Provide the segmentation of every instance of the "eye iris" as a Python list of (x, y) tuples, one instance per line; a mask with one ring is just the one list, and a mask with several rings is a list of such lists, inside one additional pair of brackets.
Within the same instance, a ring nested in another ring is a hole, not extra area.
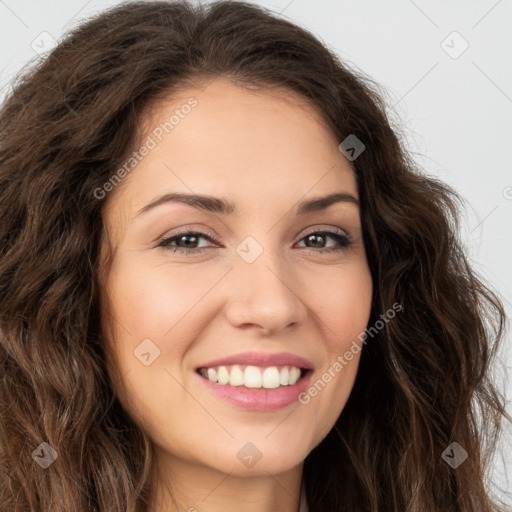
[[(177, 241), (185, 239), (191, 239), (189, 238), (195, 239), (196, 244), (198, 239), (197, 235), (181, 235), (177, 240)], [(189, 242), (185, 242), (185, 247), (189, 247), (190, 245), (190, 243)], [(194, 244), (194, 242), (191, 243)]]
[[(314, 246), (315, 247), (323, 247), (322, 243), (323, 235), (311, 234), (307, 237), (309, 241), (313, 240)], [(318, 242), (319, 239), (320, 241), (320, 245), (318, 245), (318, 243), (315, 243), (315, 239)]]
[[(344, 235), (328, 232), (313, 232), (303, 237), (301, 241), (311, 248), (319, 249), (319, 253), (340, 251), (350, 246), (351, 242), (350, 238)], [(176, 253), (195, 253), (203, 250), (196, 245), (201, 238), (211, 241), (213, 236), (198, 232), (188, 232), (174, 235), (162, 241), (159, 246), (172, 249)], [(336, 241), (339, 247), (326, 249), (326, 238), (331, 238)]]

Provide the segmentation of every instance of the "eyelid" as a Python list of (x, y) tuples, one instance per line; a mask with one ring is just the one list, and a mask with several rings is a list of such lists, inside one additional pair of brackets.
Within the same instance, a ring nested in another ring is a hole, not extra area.
[[(169, 233), (158, 237), (155, 242), (175, 237), (175, 236), (189, 234), (200, 234), (203, 236), (211, 238), (213, 242), (219, 237), (213, 229), (209, 228), (194, 228), (190, 226), (187, 226), (182, 228), (177, 228)], [(332, 226), (326, 227), (322, 227), (322, 225), (314, 225), (308, 227), (306, 232), (301, 235), (299, 241), (310, 234), (318, 232), (331, 232), (335, 234), (343, 235), (352, 240), (353, 238), (347, 231), (341, 228)], [(296, 235), (296, 237), (300, 235), (300, 232)]]
[(155, 241), (159, 241), (175, 237), (179, 235), (192, 234), (200, 234), (203, 236), (211, 238), (213, 240), (214, 240), (220, 237), (217, 234), (213, 229), (201, 227), (197, 228), (188, 226), (184, 227), (177, 228), (162, 236), (157, 237)]
[[(196, 235), (196, 237), (202, 238), (218, 245), (215, 232), (210, 228), (203, 231), (200, 229), (193, 229), (189, 226), (161, 238), (156, 248), (160, 247), (166, 250), (170, 250), (174, 254), (180, 253), (186, 256), (192, 257), (203, 252), (209, 248), (181, 248), (169, 245), (171, 242), (189, 234)], [(353, 237), (341, 228), (335, 227), (322, 228), (318, 227), (310, 226), (311, 229), (300, 237), (297, 243), (304, 241), (307, 237), (313, 234), (319, 234), (335, 240), (339, 247), (332, 248), (306, 249), (313, 253), (316, 253), (320, 255), (335, 254), (348, 249), (353, 245), (354, 241)]]

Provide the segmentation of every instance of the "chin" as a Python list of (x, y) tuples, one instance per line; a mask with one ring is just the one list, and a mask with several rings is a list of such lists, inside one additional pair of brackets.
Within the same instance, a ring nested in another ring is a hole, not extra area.
[(262, 436), (260, 442), (256, 439), (244, 441), (237, 440), (225, 445), (214, 451), (205, 463), (221, 472), (241, 476), (253, 476), (284, 473), (300, 465), (310, 452), (303, 447), (289, 442), (283, 443), (278, 437), (273, 441)]

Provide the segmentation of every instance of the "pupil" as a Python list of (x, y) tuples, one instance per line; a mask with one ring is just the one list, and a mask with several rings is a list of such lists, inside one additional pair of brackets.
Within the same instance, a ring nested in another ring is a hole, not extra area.
[[(322, 237), (314, 234), (313, 234), (309, 236), (309, 240), (313, 240), (313, 244), (315, 239), (318, 241), (319, 239), (320, 241)], [(314, 245), (317, 246), (318, 246), (318, 242), (317, 244)]]
[[(192, 238), (193, 239), (198, 237), (191, 235), (185, 235), (181, 237), (183, 241), (184, 238), (185, 240), (188, 239)], [(190, 243), (186, 241), (185, 244), (186, 246), (190, 245)]]
[[(322, 236), (316, 235), (317, 234), (313, 234), (308, 236), (309, 241), (312, 241), (315, 247), (321, 247), (322, 245)], [(191, 235), (183, 235), (180, 239), (185, 241), (185, 245), (188, 246), (190, 245), (190, 239), (195, 240), (193, 239), (197, 239), (197, 236)], [(192, 240), (192, 244), (194, 243)]]

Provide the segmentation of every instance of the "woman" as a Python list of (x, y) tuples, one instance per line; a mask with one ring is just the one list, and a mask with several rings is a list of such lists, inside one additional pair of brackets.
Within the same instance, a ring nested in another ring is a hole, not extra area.
[(132, 2), (100, 14), (68, 35), (39, 66), (26, 74), (7, 99), (0, 114), (1, 302), (1, 511), (235, 511), (500, 511), (486, 491), (484, 475), (505, 411), (502, 398), (489, 378), (489, 365), (501, 339), (505, 318), (501, 302), (469, 267), (457, 237), (457, 194), (417, 169), (388, 123), (383, 102), (370, 80), (349, 70), (308, 32), (246, 2), (221, 2), (202, 8), (183, 3)]

